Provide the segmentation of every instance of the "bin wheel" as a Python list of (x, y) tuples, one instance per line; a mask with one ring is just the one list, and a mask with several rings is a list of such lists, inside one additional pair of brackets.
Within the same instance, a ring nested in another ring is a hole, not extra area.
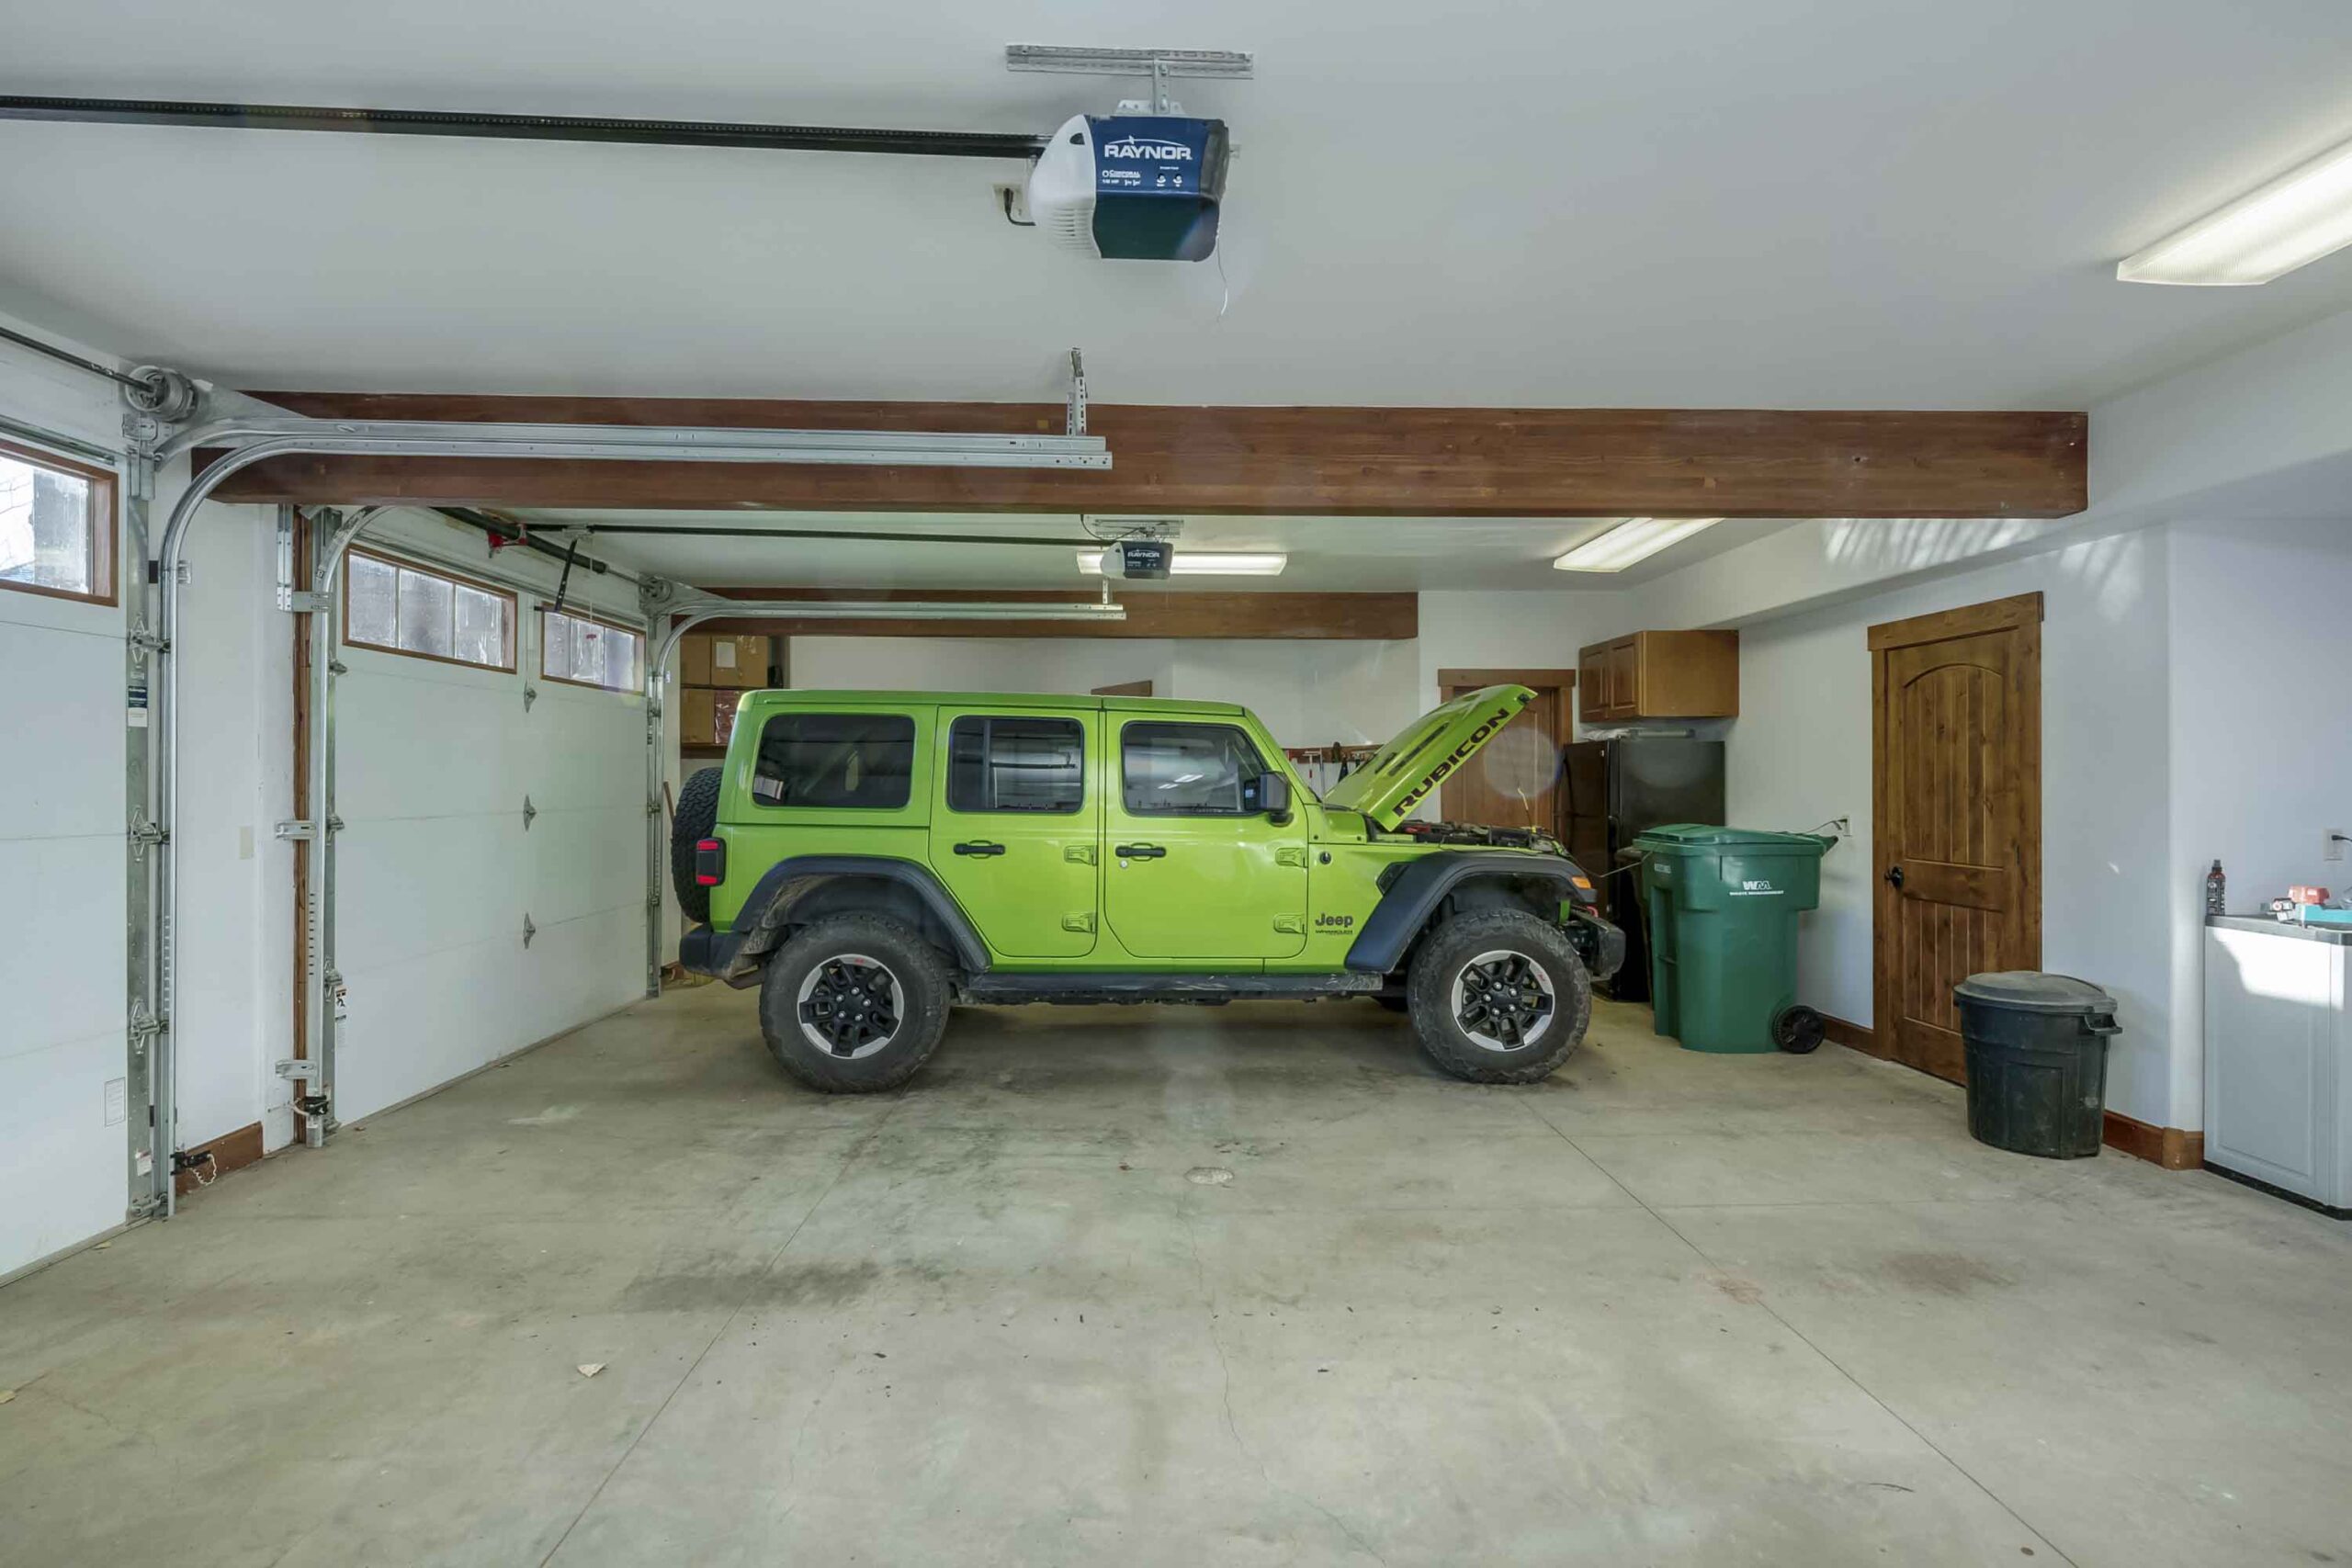
[(1799, 1005), (1782, 1010), (1774, 1019), (1771, 1027), (1772, 1038), (1781, 1050), (1792, 1054), (1808, 1054), (1816, 1049), (1826, 1037), (1822, 1016), (1815, 1010)]

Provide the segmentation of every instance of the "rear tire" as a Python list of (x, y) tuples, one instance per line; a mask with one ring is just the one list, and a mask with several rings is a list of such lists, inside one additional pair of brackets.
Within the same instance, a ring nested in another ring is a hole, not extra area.
[(866, 1093), (897, 1089), (922, 1066), (942, 1038), (949, 1010), (949, 976), (943, 955), (909, 925), (884, 915), (847, 914), (820, 919), (791, 939), (770, 960), (761, 987), (760, 1015), (763, 1037), (772, 1055), (786, 1070), (812, 1089), (832, 1093)]
[(1462, 916), (1437, 928), (1420, 945), (1409, 970), (1408, 996), (1417, 1034), (1425, 1051), (1449, 1074), (1473, 1082), (1524, 1084), (1541, 1080), (1572, 1055), (1586, 1034), (1592, 1007), (1589, 975), (1565, 933), (1533, 913), (1512, 909), (1488, 909)]
[(718, 766), (700, 769), (684, 781), (678, 795), (672, 828), (671, 863), (673, 888), (683, 914), (695, 924), (710, 924), (710, 888), (695, 883), (695, 845), (715, 830), (723, 772)]

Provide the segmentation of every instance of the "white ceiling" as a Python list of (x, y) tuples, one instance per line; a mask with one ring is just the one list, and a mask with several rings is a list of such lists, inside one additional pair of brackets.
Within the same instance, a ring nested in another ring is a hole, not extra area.
[(2067, 408), (2352, 304), (2352, 253), (2258, 289), (2185, 291), (2114, 283), (2113, 260), (2352, 132), (2352, 8), (2336, 0), (1890, 0), (1408, 3), (974, 4), (582, 0), (560, 7), (433, 0), (357, 8), (301, 0), (80, 0), (11, 10), (0, 90), (1045, 131), (1077, 109), (1107, 110), (1134, 83), (1005, 72), (1006, 41), (1247, 48), (1259, 54), (1257, 81), (1182, 84), (1180, 97), (1235, 127), (1225, 267), (1090, 263), (1001, 221), (989, 188), (1018, 166), (964, 161), (0, 123), (0, 310), (248, 387), (1019, 400), (1057, 397), (1061, 351), (1084, 344), (1099, 398), (1136, 402)]
[[(1080, 573), (1073, 558), (1087, 537), (1074, 515), (961, 516), (823, 513), (506, 511), (539, 532), (573, 526), (593, 530), (581, 547), (594, 556), (699, 585), (856, 586), (873, 588), (1055, 588), (1092, 591), (1101, 579)], [(1410, 591), (1434, 589), (1603, 590), (1626, 587), (1790, 526), (1782, 520), (1729, 519), (1619, 574), (1564, 573), (1550, 568), (1553, 557), (1614, 525), (1615, 519), (1493, 520), (1301, 517), (1204, 517), (1184, 523), (1177, 550), (1283, 550), (1292, 558), (1278, 578), (1176, 578), (1164, 587), (1179, 592)], [(846, 536), (838, 539), (707, 537), (593, 533), (613, 525), (822, 530)], [(955, 543), (958, 535), (1064, 538), (1061, 547)], [(866, 541), (849, 536), (864, 531), (932, 536), (922, 543)]]

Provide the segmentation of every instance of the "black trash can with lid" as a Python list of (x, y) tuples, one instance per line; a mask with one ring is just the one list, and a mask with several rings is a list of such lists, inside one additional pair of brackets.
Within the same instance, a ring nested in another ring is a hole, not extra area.
[(1979, 1141), (2006, 1150), (2046, 1157), (2069, 1158), (2097, 1156), (2101, 1145), (2107, 1042), (2119, 1032), (2113, 998), (2098, 986), (2072, 976), (2030, 970), (1973, 975), (1953, 987), (1965, 1046), (1970, 1132)]

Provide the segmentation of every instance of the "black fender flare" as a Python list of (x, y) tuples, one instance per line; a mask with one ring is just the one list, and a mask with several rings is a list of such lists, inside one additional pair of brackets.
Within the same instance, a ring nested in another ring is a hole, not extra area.
[(1346, 955), (1345, 965), (1351, 971), (1383, 974), (1393, 972), (1442, 900), (1463, 885), (1482, 878), (1556, 887), (1558, 902), (1586, 905), (1597, 901), (1589, 881), (1573, 861), (1562, 856), (1531, 854), (1515, 850), (1443, 850), (1398, 863), (1394, 876)]
[(988, 950), (972, 923), (929, 867), (916, 862), (883, 856), (808, 855), (779, 860), (762, 875), (727, 932), (698, 927), (681, 938), (680, 964), (688, 970), (712, 976), (738, 986), (750, 984), (759, 972), (759, 960), (776, 944), (774, 934), (800, 917), (829, 913), (826, 891), (849, 879), (882, 881), (909, 896), (946, 938), (961, 968), (968, 974), (983, 973), (990, 967)]

